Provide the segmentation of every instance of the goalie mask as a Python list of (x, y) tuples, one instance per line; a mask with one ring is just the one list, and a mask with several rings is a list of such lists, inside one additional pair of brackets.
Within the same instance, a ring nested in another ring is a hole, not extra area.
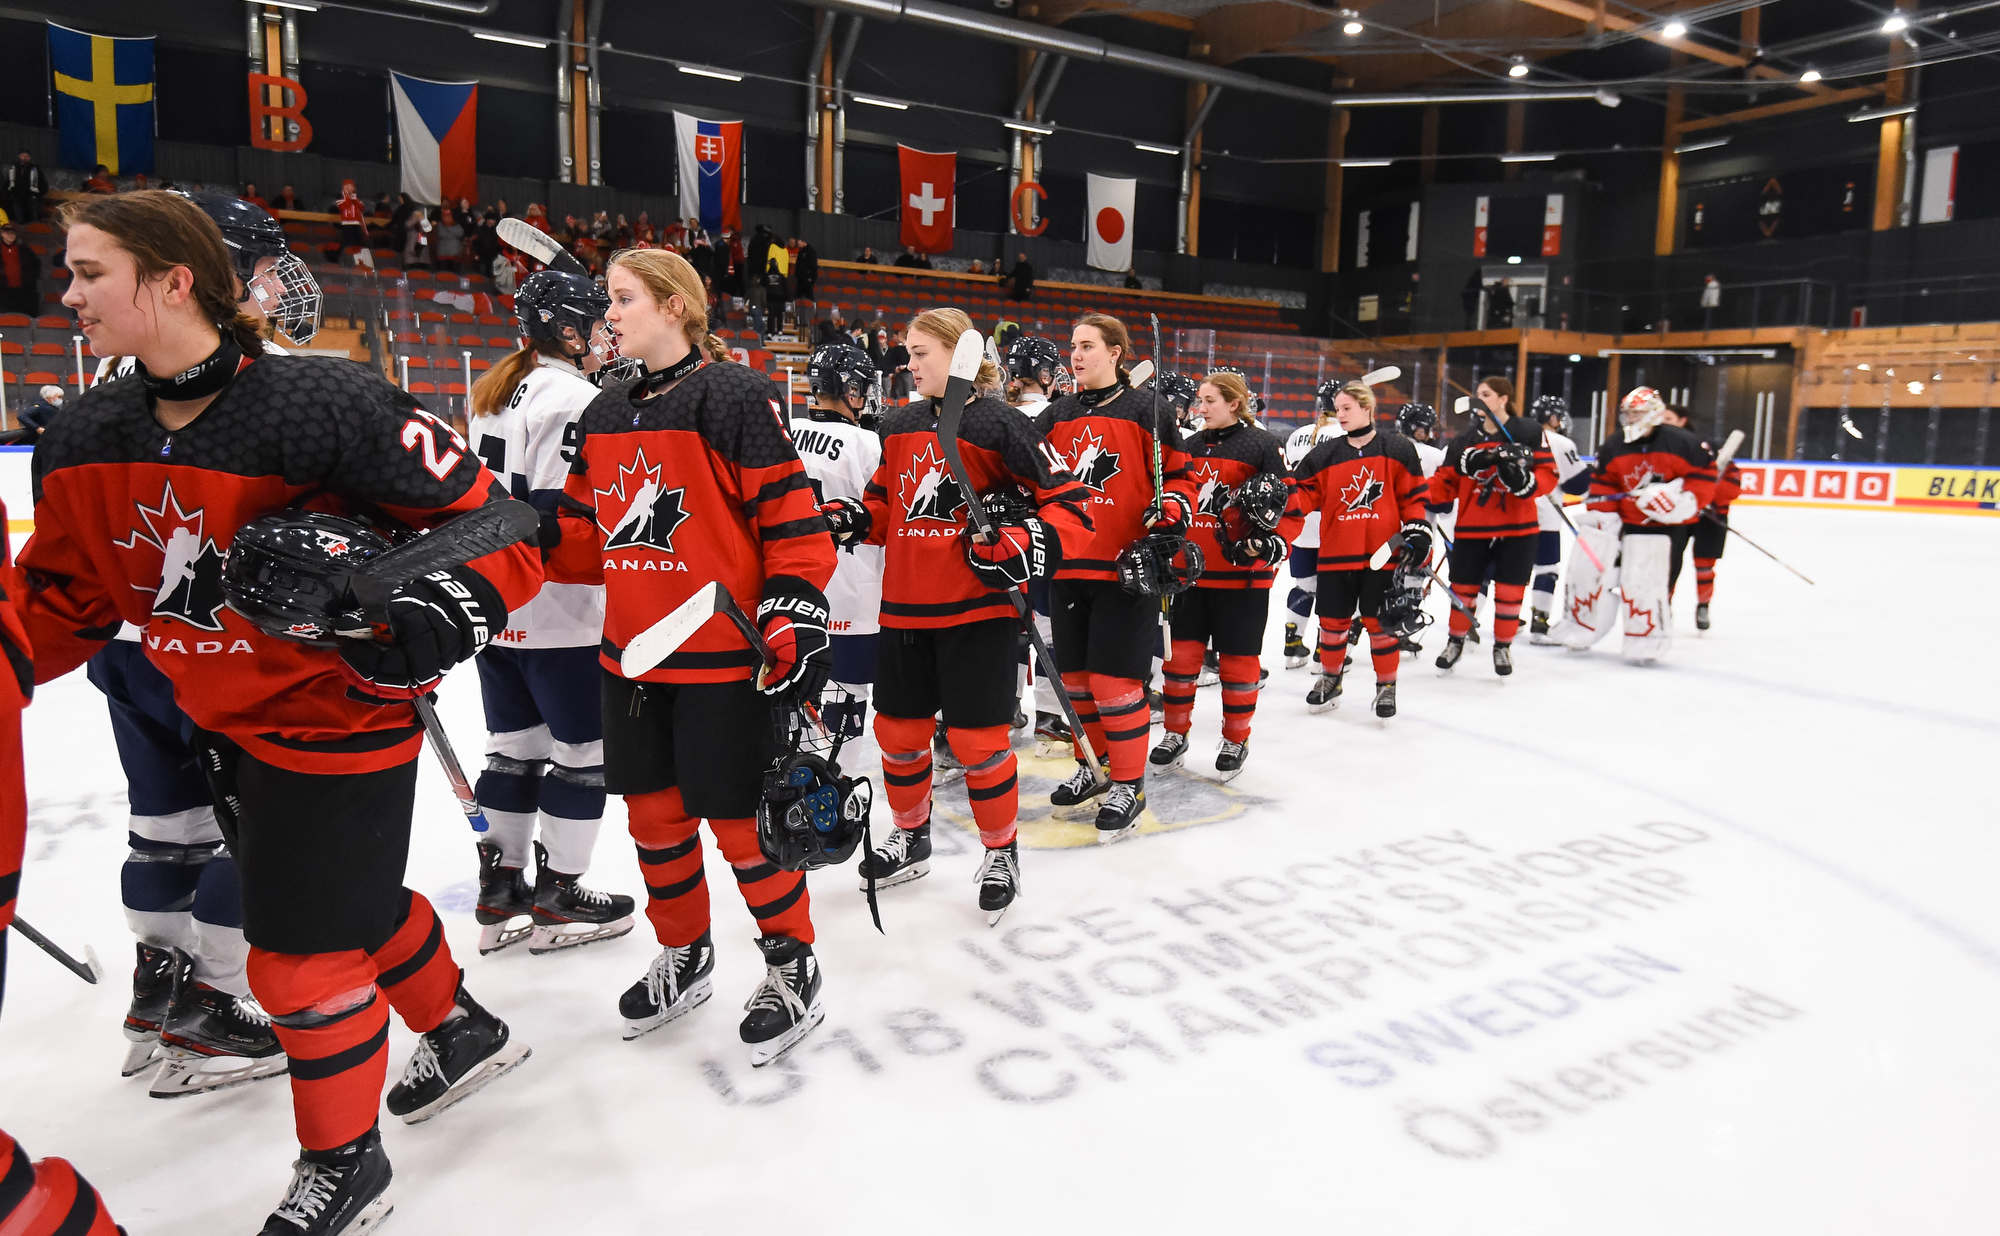
[(1150, 533), (1133, 542), (1118, 554), (1116, 564), (1120, 586), (1126, 593), (1142, 596), (1171, 597), (1189, 589), (1203, 572), (1205, 565), (1201, 548), (1181, 535), (1167, 533)]
[(860, 424), (871, 427), (880, 417), (878, 372), (872, 360), (864, 350), (850, 343), (835, 342), (823, 345), (813, 352), (808, 363), (807, 378), (810, 394), (814, 397), (836, 401), (856, 415)]
[(286, 509), (251, 520), (235, 533), (222, 569), (221, 588), (225, 605), (265, 633), (281, 639), (319, 646), (333, 646), (338, 632), (355, 628), (357, 607), (349, 585), (350, 576), (367, 561), (393, 547), (390, 539), (377, 530), (353, 519), (317, 511)]
[(1036, 383), (1051, 400), (1073, 388), (1072, 376), (1064, 366), (1061, 352), (1054, 343), (1042, 337), (1025, 335), (1012, 342), (1004, 359), (1005, 374), (1010, 380)]
[(1220, 538), (1227, 543), (1238, 544), (1250, 537), (1270, 533), (1277, 529), (1291, 496), (1291, 487), (1282, 475), (1268, 472), (1253, 475), (1236, 487), (1229, 497), (1222, 512)]
[(289, 249), (289, 240), (278, 221), (262, 208), (229, 194), (203, 190), (177, 191), (215, 221), (244, 290), (239, 303), (254, 302), (261, 313), (295, 344), (305, 345), (316, 335), (321, 323), (322, 291), (305, 263)]
[(1618, 418), (1626, 443), (1634, 442), (1650, 433), (1666, 421), (1667, 407), (1653, 387), (1636, 387), (1624, 397), (1619, 406)]
[(519, 333), (532, 341), (555, 342), (573, 361), (596, 349), (592, 346), (594, 331), (610, 307), (609, 296), (590, 278), (571, 271), (548, 269), (535, 272), (521, 282), (515, 294), (515, 321)]
[(1537, 397), (1533, 402), (1528, 413), (1529, 418), (1558, 433), (1567, 433), (1569, 426), (1569, 417), (1566, 403), (1560, 396), (1549, 394)]

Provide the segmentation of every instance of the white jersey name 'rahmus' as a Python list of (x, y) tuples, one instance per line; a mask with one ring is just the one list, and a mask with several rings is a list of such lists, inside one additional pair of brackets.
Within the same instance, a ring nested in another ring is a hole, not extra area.
[[(834, 497), (861, 498), (881, 459), (883, 450), (880, 434), (827, 412), (825, 419), (800, 417), (791, 422), (791, 432), (797, 452), (821, 502)], [(859, 545), (841, 548), (833, 575), (825, 591), (829, 607), (829, 634), (835, 636), (875, 634), (879, 629), (884, 553), (880, 546)]]

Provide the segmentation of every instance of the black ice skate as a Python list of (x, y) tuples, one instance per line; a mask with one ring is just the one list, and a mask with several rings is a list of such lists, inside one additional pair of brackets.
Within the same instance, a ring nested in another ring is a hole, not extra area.
[(1073, 733), (1065, 718), (1059, 713), (1037, 712), (1034, 735), (1036, 742), (1036, 753), (1043, 758), (1059, 758), (1074, 751), (1074, 738)]
[(933, 761), (933, 785), (940, 786), (955, 782), (963, 778), (966, 769), (949, 747), (945, 724), (940, 720), (935, 731)]
[(1511, 656), (1511, 644), (1495, 643), (1492, 649), (1493, 662), (1496, 675), (1503, 677), (1511, 675), (1513, 671), (1513, 664)]
[(1535, 608), (1531, 614), (1531, 620), (1529, 629), (1530, 643), (1537, 645), (1543, 645), (1555, 643), (1549, 637), (1551, 625), (1549, 612)]
[(688, 946), (666, 947), (655, 957), (646, 974), (620, 997), (619, 1010), (625, 1020), (624, 1039), (631, 1040), (674, 1021), (707, 1001), (712, 995), (713, 952), (710, 935), (706, 932)]
[(633, 898), (620, 894), (608, 894), (582, 886), (579, 875), (554, 871), (549, 868), (546, 848), (538, 841), (535, 846), (538, 873), (533, 902), (534, 932), (528, 948), (531, 953), (542, 954), (622, 936), (633, 930)]
[(1099, 844), (1116, 842), (1132, 835), (1136, 830), (1145, 807), (1144, 781), (1112, 782), (1095, 819)]
[(871, 876), (877, 889), (914, 881), (928, 874), (932, 846), (931, 842), (930, 821), (926, 821), (913, 829), (892, 827), (882, 841), (863, 856), (858, 868), (862, 890), (867, 891)]
[(160, 949), (142, 942), (137, 944), (131, 1000), (122, 1030), (129, 1044), (126, 1056), (121, 1066), (121, 1076), (129, 1077), (144, 1070), (157, 1058), (160, 1034), (168, 1018), (176, 986), (186, 981), (192, 961), (177, 949)]
[(1343, 691), (1344, 675), (1320, 673), (1305, 699), (1310, 713), (1323, 713), (1337, 708), (1339, 697)]
[(997, 924), (1020, 893), (1018, 849), (1017, 841), (1011, 841), (1004, 846), (986, 849), (980, 866), (975, 875), (980, 909), (987, 913), (989, 926)]
[(479, 859), (479, 891), (474, 917), (481, 926), (478, 948), (481, 955), (491, 954), (527, 939), (534, 931), (534, 923), (528, 920), (534, 911), (534, 896), (525, 879), (523, 868), (503, 865), (500, 847), (492, 841), (476, 842)]
[(768, 966), (765, 977), (745, 1005), (746, 1015), (740, 1027), (740, 1038), (749, 1045), (752, 1067), (760, 1067), (782, 1057), (824, 1019), (824, 1009), (820, 999), (821, 974), (810, 944), (782, 936), (759, 936), (757, 944)]
[(1247, 743), (1224, 739), (1220, 744), (1215, 761), (1215, 766), (1219, 780), (1226, 782), (1232, 780), (1241, 773), (1247, 760)]
[(527, 1045), (512, 1041), (508, 1026), (473, 1000), (461, 983), (455, 995), (455, 1006), (461, 1013), (421, 1036), (399, 1082), (388, 1091), (386, 1108), (409, 1124), (422, 1124), (516, 1067), (532, 1053)]
[(1285, 669), (1290, 670), (1302, 668), (1310, 658), (1310, 654), (1303, 642), (1298, 624), (1287, 620), (1285, 627), (1285, 638), (1283, 652)]
[(1695, 625), (1698, 630), (1709, 630), (1711, 625), (1710, 614), (1710, 608), (1708, 603), (1698, 603), (1695, 612)]
[(1466, 642), (1465, 638), (1454, 636), (1448, 638), (1444, 649), (1436, 659), (1436, 667), (1443, 671), (1450, 671), (1462, 656)]
[(1186, 735), (1169, 731), (1163, 734), (1161, 741), (1150, 753), (1149, 760), (1151, 766), (1157, 770), (1163, 770), (1182, 767), (1189, 743)]
[(1377, 685), (1374, 700), (1374, 710), (1377, 717), (1385, 720), (1394, 717), (1397, 711), (1397, 691), (1395, 683), (1382, 683)]
[(1197, 677), (1197, 687), (1207, 687), (1216, 685), (1220, 682), (1219, 671), (1219, 653), (1210, 648), (1206, 653)]
[(1157, 690), (1149, 688), (1146, 693), (1147, 702), (1149, 713), (1149, 724), (1156, 725), (1163, 723), (1165, 714), (1165, 703), (1163, 694)]
[(237, 997), (202, 983), (191, 983), (176, 1000), (160, 1038), (161, 1064), (148, 1090), (152, 1097), (166, 1099), (218, 1090), (285, 1073), (289, 1065), (266, 1014), (251, 997)]
[(377, 1128), (371, 1128), (368, 1133), (345, 1145), (328, 1151), (301, 1151), (287, 1195), (262, 1228), (259, 1236), (356, 1236), (376, 1230), (391, 1214), (393, 1206), (388, 1190), (393, 1174)]
[(1061, 819), (1078, 819), (1093, 811), (1094, 800), (1107, 792), (1111, 784), (1108, 775), (1108, 760), (1103, 760), (1099, 769), (1094, 770), (1082, 761), (1078, 761), (1075, 772), (1052, 792), (1049, 799), (1054, 817)]

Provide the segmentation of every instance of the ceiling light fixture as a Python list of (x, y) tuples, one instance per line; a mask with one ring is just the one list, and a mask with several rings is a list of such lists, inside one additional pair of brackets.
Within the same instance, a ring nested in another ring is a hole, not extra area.
[(1684, 38), (1688, 32), (1688, 28), (1685, 23), (1678, 21), (1672, 21), (1665, 25), (1661, 32), (1663, 38), (1670, 40), (1676, 40)]
[(1134, 148), (1140, 151), (1159, 154), (1179, 156), (1182, 152), (1179, 148), (1140, 142), (1133, 142)]
[(1055, 131), (1054, 127), (1036, 124), (1030, 122), (1009, 119), (1002, 121), (1004, 127), (1013, 130), (1041, 136), (1052, 135)]
[(1907, 383), (1906, 388), (1909, 394), (1914, 395), (1921, 395), (1925, 389), (1925, 384), (1919, 380), (1912, 380)]
[(538, 49), (547, 49), (550, 45), (550, 41), (526, 36), (474, 30), (472, 34), (475, 39)]
[(1569, 355), (1568, 359), (1570, 363), (1580, 363), (1583, 359), (1580, 353), (1573, 353)]
[(687, 64), (676, 64), (676, 68), (680, 73), (701, 77), (731, 82), (743, 82), (743, 75), (728, 71)]
[(1526, 77), (1529, 72), (1529, 68), (1521, 59), (1517, 58), (1508, 69), (1508, 77), (1517, 79)]
[(1337, 162), (1341, 168), (1376, 168), (1392, 166), (1393, 160), (1384, 158), (1382, 159), (1342, 159)]
[(1817, 69), (1809, 68), (1800, 75), (1799, 81), (1804, 84), (1810, 84), (1822, 81), (1822, 75)]
[(306, 12), (319, 12), (322, 5), (311, 0), (246, 0), (246, 2), (256, 5), (268, 4), (269, 6)]
[(854, 102), (886, 109), (905, 111), (909, 109), (909, 104), (893, 100), (853, 93), (851, 97)]
[(1515, 154), (1506, 154), (1499, 156), (1501, 163), (1526, 163), (1554, 161), (1558, 156), (1554, 153), (1519, 153)]
[(1518, 255), (1509, 255), (1506, 260), (1506, 264), (1513, 266), (1521, 265), (1523, 259)]
[(1674, 146), (1674, 154), (1684, 154), (1727, 146), (1733, 140), (1731, 136), (1692, 141)]
[(1883, 106), (1858, 110), (1847, 117), (1850, 123), (1861, 123), (1913, 114), (1918, 110), (1917, 105), (1913, 103), (1891, 106)]
[(1902, 33), (1908, 29), (1908, 20), (1902, 13), (1894, 13), (1884, 21), (1880, 31), (1885, 35), (1894, 35)]

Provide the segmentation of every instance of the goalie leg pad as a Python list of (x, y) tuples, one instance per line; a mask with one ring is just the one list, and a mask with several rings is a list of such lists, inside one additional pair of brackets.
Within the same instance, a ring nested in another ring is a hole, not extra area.
[(1624, 618), (1623, 656), (1630, 662), (1647, 663), (1657, 660), (1671, 645), (1670, 559), (1675, 547), (1673, 537), (1662, 533), (1633, 533), (1623, 538), (1621, 570)]
[(1566, 573), (1563, 617), (1550, 632), (1550, 639), (1574, 650), (1588, 649), (1602, 638), (1616, 618), (1620, 577), (1618, 529), (1615, 524), (1607, 528), (1593, 522), (1582, 522)]

